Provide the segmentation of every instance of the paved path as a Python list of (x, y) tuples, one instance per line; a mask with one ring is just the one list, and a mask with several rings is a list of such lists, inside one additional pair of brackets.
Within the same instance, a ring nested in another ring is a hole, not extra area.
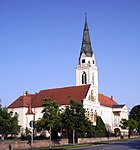
[(83, 148), (77, 148), (77, 150), (140, 150), (140, 140), (130, 140), (126, 142), (114, 142), (107, 144), (103, 144), (95, 146)]

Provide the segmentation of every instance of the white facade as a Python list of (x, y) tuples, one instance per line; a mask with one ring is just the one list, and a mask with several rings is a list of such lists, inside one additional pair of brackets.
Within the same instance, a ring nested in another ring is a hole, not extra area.
[(111, 131), (113, 128), (113, 122), (114, 116), (112, 110), (112, 108), (103, 106), (100, 106), (100, 115), (102, 119), (105, 124), (107, 129)]
[(21, 107), (17, 108), (8, 108), (9, 113), (11, 110), (13, 113), (13, 115), (17, 114), (18, 116), (18, 122), (19, 126), (23, 126), (21, 127), (25, 129), (27, 126), (28, 128), (27, 121), (26, 123), (27, 119), (26, 114), (28, 110), (28, 108), (24, 107)]
[(89, 100), (90, 99), (96, 103), (98, 103), (98, 72), (95, 59), (94, 55), (91, 57), (86, 57), (86, 56), (83, 52), (82, 55), (81, 55), (79, 64), (76, 67), (76, 85), (91, 84), (92, 87), (91, 92), (89, 95), (90, 96)]

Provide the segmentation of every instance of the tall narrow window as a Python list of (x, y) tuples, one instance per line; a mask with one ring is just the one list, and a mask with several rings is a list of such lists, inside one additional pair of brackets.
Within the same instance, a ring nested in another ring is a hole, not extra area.
[(83, 72), (82, 77), (82, 84), (87, 84), (87, 79), (86, 74), (87, 73)]

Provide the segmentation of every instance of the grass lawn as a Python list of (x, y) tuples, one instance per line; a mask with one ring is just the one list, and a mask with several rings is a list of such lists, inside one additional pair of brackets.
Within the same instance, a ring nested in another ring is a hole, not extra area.
[(90, 143), (88, 144), (78, 144), (74, 145), (76, 146), (72, 145), (58, 146), (50, 148), (45, 148), (41, 150), (67, 150), (68, 149), (82, 147), (86, 147), (95, 145), (95, 143)]
[(52, 145), (52, 148), (46, 147), (48, 148), (43, 148), (40, 150), (67, 150), (73, 148), (86, 147), (95, 146), (96, 145), (103, 144), (107, 144), (111, 142), (124, 142), (129, 140), (127, 139), (122, 139), (118, 140), (112, 141), (96, 142), (92, 143), (78, 144), (74, 145), (76, 146), (72, 145), (58, 146), (53, 147)]

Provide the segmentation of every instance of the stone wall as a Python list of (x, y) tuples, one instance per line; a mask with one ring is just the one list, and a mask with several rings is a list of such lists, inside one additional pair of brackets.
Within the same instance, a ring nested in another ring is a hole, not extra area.
[(108, 138), (106, 137), (103, 137), (99, 138), (79, 138), (78, 141), (79, 144), (86, 143), (91, 143), (105, 141), (109, 141), (118, 140), (121, 138), (119, 137), (112, 137)]
[[(21, 150), (25, 149), (29, 149), (30, 147), (30, 145), (26, 143), (29, 141), (15, 141), (17, 142), (12, 141), (8, 142), (9, 141), (3, 141), (5, 142), (0, 142), (0, 150), (8, 150), (9, 144), (11, 144), (12, 148), (15, 150), (23, 149)], [(35, 148), (40, 147), (49, 147), (50, 145), (50, 141), (48, 140), (35, 140), (33, 144), (34, 149)], [(54, 143), (52, 143), (52, 146), (65, 145), (69, 144), (68, 143), (68, 140), (66, 139), (62, 139), (58, 142)]]
[[(19, 150), (30, 149), (30, 145), (26, 143), (28, 142), (26, 141), (2, 141), (4, 142), (0, 142), (0, 150), (8, 150), (8, 147), (10, 143), (12, 147), (15, 150)], [(87, 143), (92, 143), (96, 142), (109, 141), (118, 140), (121, 138), (119, 137), (112, 137), (106, 138), (108, 137), (104, 137), (100, 138), (79, 138), (78, 140), (78, 144)], [(34, 149), (35, 148), (42, 147), (49, 147), (50, 145), (50, 144), (49, 140), (35, 140), (33, 144)], [(68, 139), (62, 139), (59, 141), (54, 142), (56, 143), (52, 143), (52, 146), (64, 145), (68, 145)], [(131, 136), (131, 138), (139, 138), (140, 136)], [(129, 137), (123, 137), (126, 139)]]

